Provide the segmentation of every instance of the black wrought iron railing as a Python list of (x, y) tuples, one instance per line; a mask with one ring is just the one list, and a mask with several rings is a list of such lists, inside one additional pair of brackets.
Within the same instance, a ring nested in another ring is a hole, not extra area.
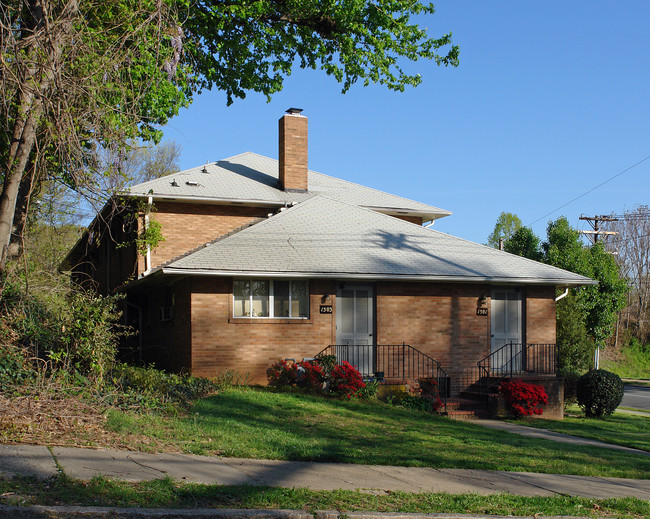
[(477, 363), (479, 371), (479, 379), (482, 394), (487, 394), (489, 387), (494, 379), (501, 378), (510, 378), (527, 374), (551, 375), (557, 373), (558, 365), (558, 349), (556, 344), (531, 344), (507, 343)]
[(436, 381), (440, 397), (445, 407), (449, 390), (449, 377), (438, 361), (426, 354), (409, 345), (404, 344), (398, 345), (330, 345), (317, 354), (316, 358), (326, 355), (335, 355), (337, 364), (345, 361), (357, 368), (364, 377), (372, 377), (381, 380), (387, 379), (408, 380), (432, 379)]

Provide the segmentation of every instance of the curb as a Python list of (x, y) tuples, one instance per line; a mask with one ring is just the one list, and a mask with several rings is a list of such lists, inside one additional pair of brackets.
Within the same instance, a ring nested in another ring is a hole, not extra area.
[[(335, 519), (531, 519), (532, 516), (509, 516), (458, 514), (427, 514), (405, 513), (356, 512), (322, 511), (309, 512), (298, 510), (244, 509), (161, 509), (122, 508), (104, 507), (60, 506), (47, 506), (37, 505), (26, 507), (0, 505), (0, 516), (7, 519), (163, 519), (183, 519), (187, 518), (198, 519)], [(544, 516), (544, 519), (585, 519), (572, 516)], [(534, 519), (542, 519), (539, 515)]]

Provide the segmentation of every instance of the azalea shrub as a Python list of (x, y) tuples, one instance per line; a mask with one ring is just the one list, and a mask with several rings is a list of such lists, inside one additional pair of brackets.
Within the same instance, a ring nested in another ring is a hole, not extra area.
[(430, 410), (433, 412), (437, 412), (443, 407), (443, 403), (440, 397), (440, 393), (437, 380), (430, 378), (423, 378), (419, 380), (419, 387), (420, 397), (430, 403)]
[(312, 390), (321, 390), (326, 380), (325, 372), (319, 364), (311, 362), (304, 361), (297, 364), (297, 386)]
[(514, 379), (508, 382), (502, 382), (499, 387), (499, 390), (504, 397), (509, 410), (516, 418), (534, 415), (541, 415), (543, 411), (540, 405), (548, 403), (548, 397), (545, 390), (542, 386)]
[(330, 374), (331, 391), (338, 395), (346, 398), (350, 398), (358, 393), (362, 389), (366, 387), (366, 385), (361, 375), (357, 369), (346, 361), (343, 361), (342, 363), (334, 367)]
[(292, 361), (280, 360), (267, 369), (267, 376), (270, 386), (280, 387), (281, 386), (292, 386), (296, 384), (298, 379), (297, 370), (298, 366)]
[[(354, 396), (369, 397), (364, 391), (367, 386), (357, 368), (344, 361), (341, 365), (323, 366), (317, 361), (304, 361), (296, 363), (291, 360), (280, 360), (267, 369), (267, 375), (270, 386), (279, 387), (298, 387), (314, 391), (330, 392), (335, 395), (347, 398)], [(376, 394), (376, 384), (372, 392)]]

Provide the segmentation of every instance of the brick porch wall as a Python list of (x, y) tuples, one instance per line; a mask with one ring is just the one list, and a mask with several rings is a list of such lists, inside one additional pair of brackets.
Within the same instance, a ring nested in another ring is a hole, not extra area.
[(457, 379), (465, 367), (475, 364), (490, 351), (490, 317), (476, 315), (477, 301), (482, 294), (489, 292), (484, 285), (440, 284), (436, 283), (406, 283), (382, 282), (377, 285), (377, 344), (400, 344), (404, 342), (434, 358), (452, 378)]

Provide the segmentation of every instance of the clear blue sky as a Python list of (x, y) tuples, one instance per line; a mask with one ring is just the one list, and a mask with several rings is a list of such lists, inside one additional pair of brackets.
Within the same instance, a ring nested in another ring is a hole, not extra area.
[(590, 228), (578, 216), (619, 212), (650, 202), (650, 159), (553, 214), (544, 216), (650, 155), (650, 1), (495, 1), (443, 0), (436, 2), (437, 14), (418, 19), (434, 37), (450, 31), (461, 50), (459, 68), (442, 68), (422, 61), (408, 67), (424, 76), (422, 85), (397, 94), (379, 86), (356, 86), (344, 96), (338, 83), (321, 72), (296, 70), (270, 103), (255, 93), (227, 108), (222, 92), (203, 93), (164, 129), (165, 137), (182, 145), (181, 168), (185, 169), (249, 150), (277, 159), (277, 121), (288, 107), (300, 107), (309, 118), (309, 164), (311, 169), (447, 209), (455, 214), (438, 221), (433, 228), (483, 244), (501, 211), (514, 212), (528, 225), (543, 238), (547, 222), (564, 214), (575, 227)]

